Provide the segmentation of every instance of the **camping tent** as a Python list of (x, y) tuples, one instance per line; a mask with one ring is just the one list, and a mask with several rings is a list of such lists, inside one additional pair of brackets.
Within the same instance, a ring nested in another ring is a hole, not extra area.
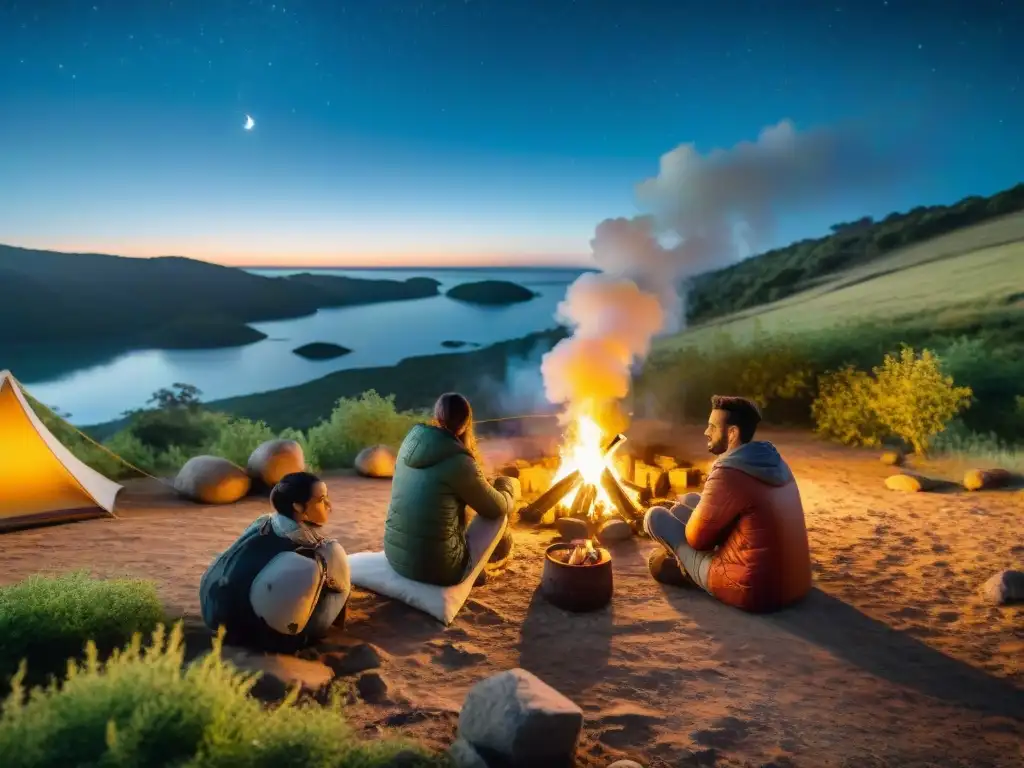
[(122, 487), (85, 465), (54, 437), (32, 409), (10, 371), (0, 371), (0, 531), (47, 523), (86, 519), (112, 513), (116, 496)]

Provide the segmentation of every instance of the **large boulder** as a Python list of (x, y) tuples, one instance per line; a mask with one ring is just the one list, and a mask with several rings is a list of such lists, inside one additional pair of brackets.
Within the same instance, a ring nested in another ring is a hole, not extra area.
[(573, 765), (583, 725), (583, 712), (576, 704), (526, 670), (516, 668), (481, 681), (469, 691), (460, 714), (458, 736), (473, 746), (482, 756), (493, 755), (500, 761), (514, 768), (542, 765), (556, 768)]
[(375, 445), (363, 449), (356, 457), (354, 465), (357, 473), (363, 477), (376, 478), (393, 478), (395, 469), (396, 459), (395, 453), (387, 445)]
[(248, 494), (251, 487), (251, 480), (246, 471), (224, 458), (212, 456), (203, 455), (190, 458), (179, 472), (174, 481), (174, 488), (181, 496), (196, 502), (206, 504), (228, 504), (236, 502)]
[(252, 480), (268, 488), (272, 488), (287, 474), (304, 471), (306, 467), (302, 446), (294, 440), (276, 439), (261, 443), (251, 454), (247, 463), (247, 472)]

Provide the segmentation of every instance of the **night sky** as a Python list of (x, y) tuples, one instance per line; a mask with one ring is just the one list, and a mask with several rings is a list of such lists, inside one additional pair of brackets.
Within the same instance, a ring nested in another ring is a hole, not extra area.
[[(806, 0), (691, 2), (687, 0), (123, 0), (0, 0), (0, 242), (33, 247), (140, 255), (176, 254), (233, 264), (361, 264), (550, 263), (585, 260), (595, 226), (605, 217), (635, 214), (634, 185), (657, 172), (658, 157), (683, 142), (694, 142), (702, 152), (756, 138), (761, 129), (788, 117), (801, 129), (853, 120), (910, 137), (928, 160), (901, 184), (784, 217), (777, 244), (824, 232), (834, 222), (993, 192), (1024, 180), (1024, 3), (1018, 1), (864, 0), (831, 3)], [(247, 113), (256, 120), (252, 132), (243, 129)]]

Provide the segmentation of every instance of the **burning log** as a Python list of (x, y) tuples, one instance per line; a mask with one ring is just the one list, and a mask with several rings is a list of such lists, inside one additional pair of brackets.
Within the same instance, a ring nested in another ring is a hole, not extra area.
[(536, 523), (540, 521), (544, 514), (557, 504), (567, 495), (579, 486), (583, 478), (579, 470), (575, 470), (553, 485), (537, 499), (522, 510), (520, 517), (527, 522)]
[(637, 531), (642, 524), (643, 513), (632, 501), (619, 484), (610, 469), (604, 468), (601, 477), (601, 485), (623, 518)]
[(597, 487), (593, 484), (585, 484), (577, 493), (573, 501), (569, 516), (583, 520), (587, 519), (597, 495)]
[(600, 559), (600, 555), (594, 546), (591, 539), (584, 540), (576, 540), (572, 542), (573, 548), (567, 560), (567, 564), (575, 566), (590, 565), (594, 564)]

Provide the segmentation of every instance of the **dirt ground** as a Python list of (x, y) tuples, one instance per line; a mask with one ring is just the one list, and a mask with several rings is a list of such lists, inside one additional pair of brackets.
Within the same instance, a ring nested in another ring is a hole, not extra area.
[[(613, 549), (616, 594), (610, 609), (587, 615), (566, 615), (538, 596), (543, 550), (555, 533), (517, 528), (514, 559), (503, 577), (476, 590), (449, 629), (402, 605), (356, 590), (345, 627), (331, 642), (369, 641), (380, 650), (392, 701), (386, 705), (353, 704), (349, 717), (369, 734), (396, 731), (443, 747), (453, 738), (459, 705), (468, 689), (485, 676), (519, 665), (577, 701), (587, 717), (581, 764), (598, 766), (626, 756), (648, 766), (1022, 766), (1024, 756), (1024, 608), (987, 606), (977, 593), (982, 583), (1000, 569), (1024, 566), (1024, 490), (904, 494), (886, 490), (882, 479), (895, 471), (878, 463), (877, 455), (825, 445), (800, 434), (765, 434), (777, 444), (797, 476), (807, 512), (816, 584), (810, 599), (798, 607), (769, 617), (744, 615), (692, 590), (663, 587), (649, 578), (645, 562), (653, 544), (643, 539)], [(170, 609), (195, 617), (199, 578), (209, 562), (268, 504), (259, 498), (224, 508), (201, 508), (172, 499), (153, 482), (129, 484), (115, 518), (5, 534), (0, 539), (0, 583), (10, 583), (36, 572), (86, 568), (103, 577), (127, 574), (154, 579)], [(328, 476), (335, 511), (329, 530), (351, 552), (380, 548), (390, 483), (341, 474)], [(678, 440), (681, 455), (705, 458), (699, 427)], [(491, 444), (491, 452), (516, 453), (517, 446)]]

